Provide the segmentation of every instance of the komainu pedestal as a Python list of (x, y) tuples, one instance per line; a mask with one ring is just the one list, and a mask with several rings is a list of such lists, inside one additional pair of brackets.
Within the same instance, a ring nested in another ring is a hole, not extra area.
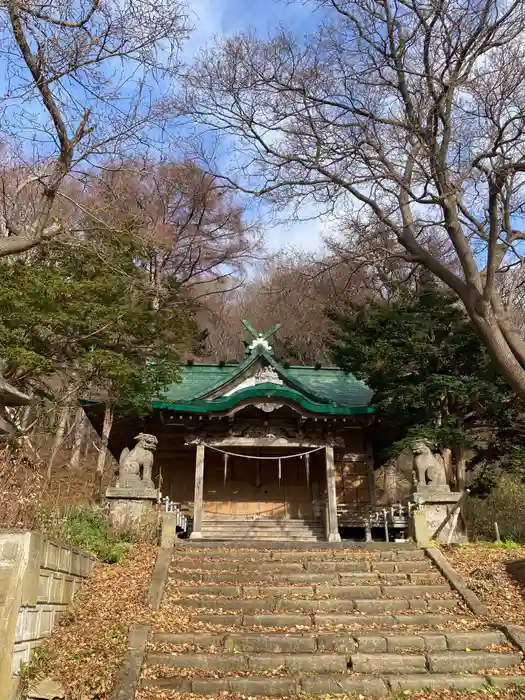
[[(461, 542), (467, 539), (464, 522), (459, 511), (449, 517), (463, 494), (451, 491), (447, 481), (445, 469), (441, 457), (433, 454), (429, 446), (424, 441), (417, 441), (412, 444), (415, 491), (412, 495), (412, 499), (424, 514), (428, 529), (429, 538), (444, 542)], [(441, 527), (448, 517), (449, 518), (445, 525)]]
[(110, 487), (106, 489), (106, 498), (108, 499), (111, 523), (119, 530), (133, 531), (142, 530), (150, 526), (156, 519), (154, 506), (158, 499), (158, 491), (153, 488), (138, 486), (136, 487)]
[(135, 437), (137, 444), (132, 450), (125, 448), (122, 452), (120, 458), (117, 485), (106, 490), (106, 497), (109, 503), (110, 517), (113, 524), (117, 529), (134, 530), (143, 529), (155, 521), (155, 514), (154, 505), (158, 499), (158, 492), (155, 488), (152, 480), (153, 452), (156, 448), (157, 438), (153, 435), (141, 433)]
[(440, 527), (447, 518), (462, 496), (462, 493), (454, 492), (438, 492), (426, 490), (413, 493), (412, 497), (414, 502), (424, 514), (427, 525), (429, 537), (443, 543), (447, 542), (451, 529), (454, 528), (450, 542), (455, 543), (466, 541), (467, 538), (463, 520), (461, 514), (453, 515), (449, 519), (445, 526), (440, 531)]

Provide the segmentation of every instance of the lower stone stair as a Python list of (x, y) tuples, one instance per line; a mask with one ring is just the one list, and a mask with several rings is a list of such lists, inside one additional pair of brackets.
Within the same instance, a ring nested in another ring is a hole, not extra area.
[(174, 550), (168, 580), (142, 670), (141, 686), (204, 695), (237, 693), (249, 696), (293, 696), (297, 694), (355, 693), (367, 696), (387, 697), (393, 693), (424, 689), (477, 689), (487, 685), (500, 686), (525, 681), (523, 657), (502, 632), (472, 615), (424, 553), (412, 545), (378, 545), (350, 548), (280, 548), (199, 547), (195, 545)]
[(204, 520), (201, 525), (202, 536), (205, 541), (252, 541), (285, 542), (317, 542), (325, 539), (324, 527), (322, 523), (314, 520), (290, 519), (271, 519), (267, 518), (251, 519), (227, 518), (215, 518), (208, 520)]

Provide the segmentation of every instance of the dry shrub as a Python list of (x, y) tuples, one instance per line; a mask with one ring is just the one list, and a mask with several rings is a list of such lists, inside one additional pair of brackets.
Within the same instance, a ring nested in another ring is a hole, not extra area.
[(518, 542), (525, 543), (525, 519), (521, 516), (525, 511), (525, 485), (518, 476), (512, 474), (502, 475), (497, 485), (487, 497), (482, 499), (474, 497), (468, 499), (465, 510), (469, 531), (470, 539), (489, 540), (495, 540), (495, 530), (494, 523), (497, 521), (502, 538)]
[(45, 479), (38, 471), (31, 467), (30, 463), (23, 457), (17, 454), (8, 446), (2, 446), (0, 450), (0, 529), (32, 529), (38, 526), (38, 517), (42, 506), (42, 502), (45, 486)]

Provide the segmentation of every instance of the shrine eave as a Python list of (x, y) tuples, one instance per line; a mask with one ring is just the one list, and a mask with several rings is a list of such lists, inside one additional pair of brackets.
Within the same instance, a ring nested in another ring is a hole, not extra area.
[(256, 386), (237, 391), (229, 395), (216, 398), (212, 400), (195, 400), (174, 402), (159, 400), (153, 400), (152, 409), (172, 410), (181, 413), (196, 413), (200, 414), (223, 413), (230, 411), (240, 404), (263, 402), (269, 399), (298, 405), (305, 411), (312, 414), (337, 415), (343, 416), (373, 414), (375, 410), (369, 406), (344, 406), (333, 403), (322, 403), (313, 401), (308, 397), (289, 387), (270, 384), (260, 384)]

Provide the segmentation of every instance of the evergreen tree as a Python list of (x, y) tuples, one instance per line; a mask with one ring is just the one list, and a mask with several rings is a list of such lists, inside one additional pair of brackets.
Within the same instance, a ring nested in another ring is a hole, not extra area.
[(86, 240), (72, 239), (61, 242), (56, 241), (24, 258), (0, 261), (0, 310), (0, 356), (7, 362), (7, 376), (18, 385), (45, 390), (50, 378), (58, 375), (78, 389), (102, 396), (111, 403), (118, 402), (120, 408), (141, 411), (148, 407), (152, 396), (177, 379), (179, 357), (193, 332), (190, 310), (178, 286), (166, 280), (160, 293), (152, 290), (147, 273), (137, 263), (146, 253), (143, 244), (131, 233), (101, 233)]
[[(371, 304), (360, 308), (352, 307), (345, 314), (332, 316), (339, 328), (332, 349), (334, 360), (340, 367), (362, 379), (374, 392), (372, 402), (385, 454), (397, 455), (416, 438), (423, 438), (441, 449), (450, 448), (456, 462), (458, 487), (464, 486), (465, 447), (481, 446), (478, 437), (496, 425), (498, 416), (511, 404), (515, 405), (516, 399), (494, 369), (485, 347), (473, 329), (463, 309), (452, 295), (444, 293), (427, 279), (412, 298), (408, 293), (399, 301), (391, 305)], [(491, 447), (495, 447), (498, 437), (491, 431)]]

